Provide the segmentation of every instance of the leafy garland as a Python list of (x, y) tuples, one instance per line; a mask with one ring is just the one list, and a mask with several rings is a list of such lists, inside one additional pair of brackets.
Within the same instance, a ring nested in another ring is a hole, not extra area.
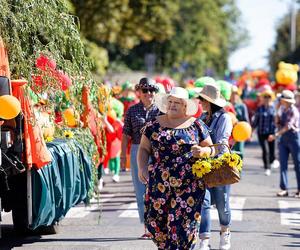
[[(72, 79), (72, 86), (68, 89), (71, 103), (80, 112), (84, 109), (81, 100), (81, 94), (83, 85), (90, 87), (90, 98), (96, 108), (97, 102), (97, 94), (98, 88), (91, 75), (92, 61), (85, 54), (83, 45), (78, 28), (78, 18), (68, 14), (67, 2), (62, 0), (49, 0), (45, 1), (35, 0), (28, 0), (24, 1), (14, 0), (1, 0), (0, 23), (0, 36), (2, 37), (8, 51), (12, 79), (24, 78), (28, 80), (28, 90), (30, 86), (39, 94), (47, 94), (52, 99), (47, 104), (49, 109), (54, 110), (60, 103), (64, 92), (55, 85), (51, 76), (43, 78), (43, 85), (38, 88), (36, 88), (33, 76), (43, 73), (35, 65), (36, 60), (39, 56), (44, 55), (56, 62), (56, 68), (66, 73)], [(89, 130), (80, 128), (76, 130), (76, 139), (82, 145), (84, 150), (92, 159), (97, 153), (97, 149), (92, 136)], [(63, 129), (57, 127), (57, 133), (62, 133)], [(94, 165), (96, 161), (92, 161)]]

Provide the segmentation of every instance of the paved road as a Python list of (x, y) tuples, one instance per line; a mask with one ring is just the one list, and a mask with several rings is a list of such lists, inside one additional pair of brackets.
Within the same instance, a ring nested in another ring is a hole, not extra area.
[[(153, 243), (148, 240), (142, 240), (137, 237), (143, 233), (143, 226), (138, 222), (135, 198), (131, 181), (130, 173), (122, 173), (121, 182), (116, 184), (112, 182), (110, 176), (105, 176), (106, 184), (98, 200), (96, 198), (89, 207), (81, 205), (71, 209), (64, 220), (60, 224), (60, 232), (55, 235), (34, 236), (26, 237), (17, 237), (12, 230), (10, 214), (4, 216), (3, 238), (0, 242), (0, 249), (25, 249), (32, 250), (39, 249), (79, 250), (83, 249), (136, 250), (152, 250), (156, 249)], [(232, 215), (232, 249), (241, 250), (254, 250), (300, 249), (300, 200), (292, 197), (278, 198), (274, 195), (278, 192), (279, 170), (274, 169), (271, 176), (265, 176), (262, 168), (261, 153), (257, 145), (251, 144), (246, 147), (243, 175), (241, 183), (232, 186), (232, 194), (231, 205), (233, 210)], [(218, 249), (219, 229), (216, 211), (213, 211), (213, 228), (211, 244), (213, 249)], [(291, 191), (295, 191), (295, 176), (292, 166), (290, 166), (290, 179)]]

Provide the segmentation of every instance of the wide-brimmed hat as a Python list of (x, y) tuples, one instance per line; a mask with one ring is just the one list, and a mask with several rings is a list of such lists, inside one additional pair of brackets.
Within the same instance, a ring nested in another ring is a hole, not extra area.
[(139, 82), (135, 87), (135, 90), (146, 89), (152, 89), (156, 91), (157, 93), (159, 89), (157, 85), (156, 86), (156, 82), (153, 79), (144, 77), (145, 78), (141, 78)]
[(194, 115), (197, 113), (198, 109), (198, 105), (196, 101), (194, 100), (189, 99), (189, 95), (187, 90), (181, 87), (173, 87), (170, 92), (169, 94), (161, 93), (156, 94), (154, 98), (155, 105), (156, 105), (161, 112), (166, 113), (167, 111), (167, 100), (169, 96), (171, 96), (182, 99), (186, 102), (187, 105), (186, 110), (186, 115)]
[(294, 104), (296, 103), (294, 93), (292, 91), (288, 90), (283, 90), (281, 94), (281, 98), (280, 96), (281, 100), (282, 100), (289, 103)]
[(260, 93), (259, 92), (259, 96), (263, 96), (262, 97), (266, 96), (270, 96), (273, 101), (275, 99), (275, 95), (273, 91), (270, 89), (266, 89)]
[(198, 95), (198, 97), (201, 97), (207, 101), (216, 105), (220, 107), (224, 107), (226, 105), (226, 101), (221, 95), (220, 90), (218, 87), (218, 86), (212, 84), (208, 84), (204, 86), (202, 90)]

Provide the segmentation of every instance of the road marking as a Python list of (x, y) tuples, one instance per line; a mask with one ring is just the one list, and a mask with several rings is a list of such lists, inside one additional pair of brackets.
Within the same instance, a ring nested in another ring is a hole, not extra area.
[(299, 226), (300, 222), (300, 201), (278, 201), (280, 210), (281, 221), (281, 225), (295, 226)]
[(86, 216), (91, 212), (94, 211), (99, 210), (99, 209), (101, 205), (102, 204), (110, 200), (114, 197), (114, 194), (100, 194), (99, 199), (95, 198), (92, 198), (90, 201), (90, 205), (86, 206), (83, 204), (82, 203), (76, 206), (71, 208), (67, 213), (65, 217), (66, 218), (82, 218)]
[[(244, 206), (246, 198), (236, 197), (230, 197), (231, 218), (232, 221), (242, 221), (243, 214), (243, 210), (242, 210)], [(210, 215), (212, 220), (219, 220), (218, 213), (216, 208), (212, 208), (211, 211), (211, 215)]]
[[(242, 221), (243, 214), (242, 210), (244, 206), (246, 198), (236, 197), (231, 197), (230, 200), (231, 209), (232, 213), (231, 216), (231, 220), (238, 221)], [(139, 218), (138, 210), (137, 208), (137, 204), (136, 202), (134, 203), (130, 203), (126, 210), (122, 212), (119, 216), (119, 217), (126, 218)], [(213, 208), (212, 210), (211, 208), (211, 219), (214, 220), (218, 220), (218, 216), (217, 209)]]
[(119, 215), (119, 217), (128, 218), (139, 218), (138, 210), (137, 208), (137, 204), (135, 201), (134, 203), (130, 203), (127, 209)]

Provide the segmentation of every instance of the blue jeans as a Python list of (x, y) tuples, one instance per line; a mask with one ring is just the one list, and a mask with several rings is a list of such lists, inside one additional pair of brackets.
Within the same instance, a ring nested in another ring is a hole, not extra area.
[(200, 230), (199, 237), (203, 239), (204, 238), (209, 238), (210, 236), (211, 227), (210, 208), (212, 204), (215, 204), (218, 212), (219, 220), (221, 227), (229, 227), (231, 223), (231, 211), (229, 202), (230, 192), (230, 185), (225, 185), (227, 186), (223, 186), (211, 188), (206, 190), (205, 196), (201, 211), (201, 217)]
[(280, 188), (283, 190), (288, 190), (288, 162), (289, 154), (291, 153), (293, 159), (294, 165), (294, 169), (296, 174), (297, 186), (298, 190), (300, 190), (300, 146), (299, 133), (291, 132), (293, 131), (288, 131), (282, 135), (279, 141), (278, 147), (279, 147), (280, 169)]
[(130, 166), (132, 178), (133, 183), (136, 196), (137, 203), (139, 216), (141, 224), (142, 223), (144, 223), (144, 203), (145, 185), (139, 180), (138, 175), (137, 155), (139, 144), (133, 144), (131, 145), (130, 158)]

